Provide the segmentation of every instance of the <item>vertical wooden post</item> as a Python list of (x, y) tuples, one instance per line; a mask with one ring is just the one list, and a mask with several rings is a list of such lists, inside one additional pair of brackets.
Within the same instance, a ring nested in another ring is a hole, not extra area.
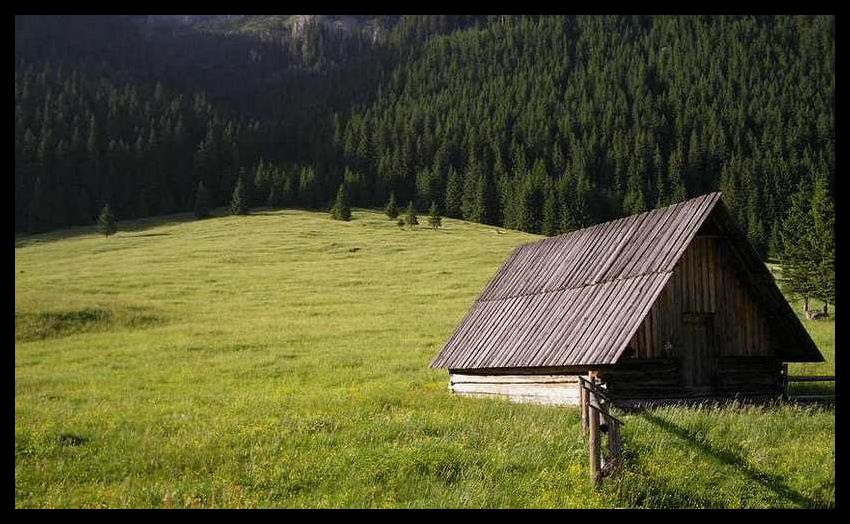
[[(589, 408), (589, 458), (590, 474), (594, 485), (598, 485), (600, 480), (600, 449), (599, 426), (599, 412), (595, 409)], [(596, 400), (596, 396), (592, 391), (588, 391), (588, 403), (597, 404)]]
[(782, 365), (782, 396), (783, 400), (789, 398), (789, 391), (788, 368), (788, 363), (784, 362)]
[(584, 385), (584, 382), (580, 380), (579, 382), (580, 398), (581, 422), (582, 435), (587, 435), (588, 429), (588, 396), (587, 391)]
[(622, 445), (619, 424), (611, 418), (609, 421), (609, 438), (608, 445), (612, 463), (611, 468), (612, 471), (619, 468), (621, 463)]

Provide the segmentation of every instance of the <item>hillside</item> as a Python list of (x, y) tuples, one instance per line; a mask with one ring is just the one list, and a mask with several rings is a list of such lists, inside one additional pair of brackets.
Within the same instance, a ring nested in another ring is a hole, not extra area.
[[(177, 30), (148, 31), (136, 18), (16, 16), (15, 117), (16, 232), (37, 232), (75, 224), (90, 224), (106, 201), (125, 219), (191, 210), (193, 190), (202, 179), (219, 205), (225, 205), (239, 176), (252, 180), (261, 160), (280, 166), (294, 191), (309, 185), (310, 199), (294, 197), (298, 204), (319, 209), (346, 183), (361, 207), (383, 206), (391, 193), (426, 210), (435, 201), (447, 216), (549, 235), (653, 208), (719, 189), (760, 254), (780, 254), (780, 224), (800, 183), (834, 185), (834, 16), (512, 16), (411, 15), (407, 16), (257, 15), (191, 18)], [(308, 181), (299, 176), (305, 165), (316, 175)], [(121, 186), (111, 183), (117, 173), (128, 178)], [(257, 191), (256, 202), (265, 203), (268, 191)]]
[[(671, 408), (625, 417), (626, 473), (596, 491), (590, 486), (577, 409), (513, 404), (498, 400), (453, 398), (448, 392), (446, 374), (426, 366), (513, 247), (538, 236), (445, 218), (443, 230), (402, 229), (379, 213), (356, 208), (352, 222), (336, 222), (321, 212), (261, 209), (245, 217), (221, 216), (198, 222), (183, 214), (121, 222), (119, 234), (105, 239), (88, 226), (17, 238), (15, 256), (15, 505), (28, 507), (834, 507), (834, 409), (797, 407), (704, 409)], [(805, 321), (829, 361), (806, 372), (829, 373), (834, 362), (834, 323)]]

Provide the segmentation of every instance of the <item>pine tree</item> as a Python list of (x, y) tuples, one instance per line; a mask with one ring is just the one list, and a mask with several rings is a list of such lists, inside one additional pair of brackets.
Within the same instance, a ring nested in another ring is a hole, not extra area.
[(436, 202), (432, 202), (429, 213), (428, 220), (429, 224), (433, 229), (437, 229), (441, 227), (441, 217), (438, 210)]
[(670, 196), (669, 203), (674, 204), (684, 201), (687, 197), (687, 191), (684, 182), (684, 158), (681, 149), (677, 148), (671, 155), (669, 160), (668, 173)]
[(812, 244), (809, 204), (811, 197), (811, 188), (802, 180), (796, 193), (791, 197), (791, 206), (782, 222), (780, 234), (782, 242), (782, 278), (785, 290), (794, 296), (802, 298), (804, 302), (804, 311), (808, 311), (809, 298), (816, 293), (811, 257), (816, 248)]
[(835, 275), (834, 214), (834, 206), (825, 177), (821, 175), (815, 177), (811, 201), (811, 225), (810, 234), (812, 239), (811, 243), (813, 250), (811, 257), (813, 274), (812, 278), (814, 289), (813, 296), (824, 303), (824, 313), (828, 313), (828, 304), (834, 303), (835, 287)]
[(559, 233), (566, 233), (577, 229), (577, 222), (573, 208), (574, 206), (573, 190), (570, 178), (566, 174), (557, 181), (558, 206), (560, 211), (559, 224)]
[(109, 207), (108, 202), (103, 208), (98, 218), (98, 224), (100, 232), (104, 234), (107, 237), (117, 232), (117, 225), (115, 217)]
[(349, 206), (345, 184), (343, 182), (339, 187), (334, 205), (331, 210), (331, 217), (336, 220), (350, 221), (351, 217), (351, 210)]
[(194, 214), (196, 218), (201, 219), (209, 217), (210, 215), (211, 195), (209, 191), (205, 186), (202, 181), (200, 181), (196, 191), (194, 209)]
[(249, 214), (248, 199), (247, 191), (242, 179), (242, 177), (239, 177), (233, 192), (230, 205), (231, 214), (236, 215), (245, 215)]
[(399, 216), (399, 211), (394, 193), (391, 193), (389, 201), (385, 208), (385, 212), (387, 216), (391, 219), (395, 219)]
[(460, 175), (453, 167), (450, 167), (446, 185), (445, 212), (446, 216), (454, 218), (461, 218), (461, 210), (463, 199), (463, 187)]
[(415, 208), (413, 202), (414, 201), (410, 201), (409, 205), (407, 208), (405, 216), (405, 223), (409, 226), (414, 226), (419, 224)]
[(478, 217), (480, 208), (476, 208), (476, 199), (480, 185), (480, 178), (477, 164), (472, 164), (466, 171), (464, 175), (463, 186), (463, 190), (461, 202), (461, 216), (464, 220), (482, 222)]

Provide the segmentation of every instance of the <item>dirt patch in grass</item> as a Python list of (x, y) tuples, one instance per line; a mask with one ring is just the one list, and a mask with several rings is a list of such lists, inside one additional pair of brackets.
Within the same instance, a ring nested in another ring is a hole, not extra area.
[(164, 323), (164, 319), (143, 309), (136, 308), (113, 309), (101, 307), (89, 307), (73, 310), (26, 312), (15, 311), (15, 341), (29, 341), (63, 337), (84, 332), (105, 331), (116, 328), (142, 329)]
[(80, 446), (89, 442), (89, 438), (75, 434), (71, 433), (62, 433), (58, 438), (59, 444), (63, 446)]

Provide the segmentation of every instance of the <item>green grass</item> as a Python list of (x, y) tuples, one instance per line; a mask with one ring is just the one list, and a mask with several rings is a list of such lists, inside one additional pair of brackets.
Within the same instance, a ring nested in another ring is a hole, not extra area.
[[(669, 408), (625, 416), (626, 469), (599, 489), (591, 487), (577, 409), (514, 404), (499, 400), (456, 398), (448, 393), (446, 371), (428, 369), (429, 362), (513, 247), (538, 237), (447, 219), (442, 230), (402, 229), (378, 213), (356, 209), (351, 223), (331, 221), (325, 213), (290, 210), (194, 221), (184, 214), (119, 224), (123, 231), (107, 239), (90, 227), (15, 239), (15, 493), (17, 507), (786, 507), (834, 506), (834, 409), (781, 407)], [(805, 322), (831, 363), (834, 352), (833, 322)]]

